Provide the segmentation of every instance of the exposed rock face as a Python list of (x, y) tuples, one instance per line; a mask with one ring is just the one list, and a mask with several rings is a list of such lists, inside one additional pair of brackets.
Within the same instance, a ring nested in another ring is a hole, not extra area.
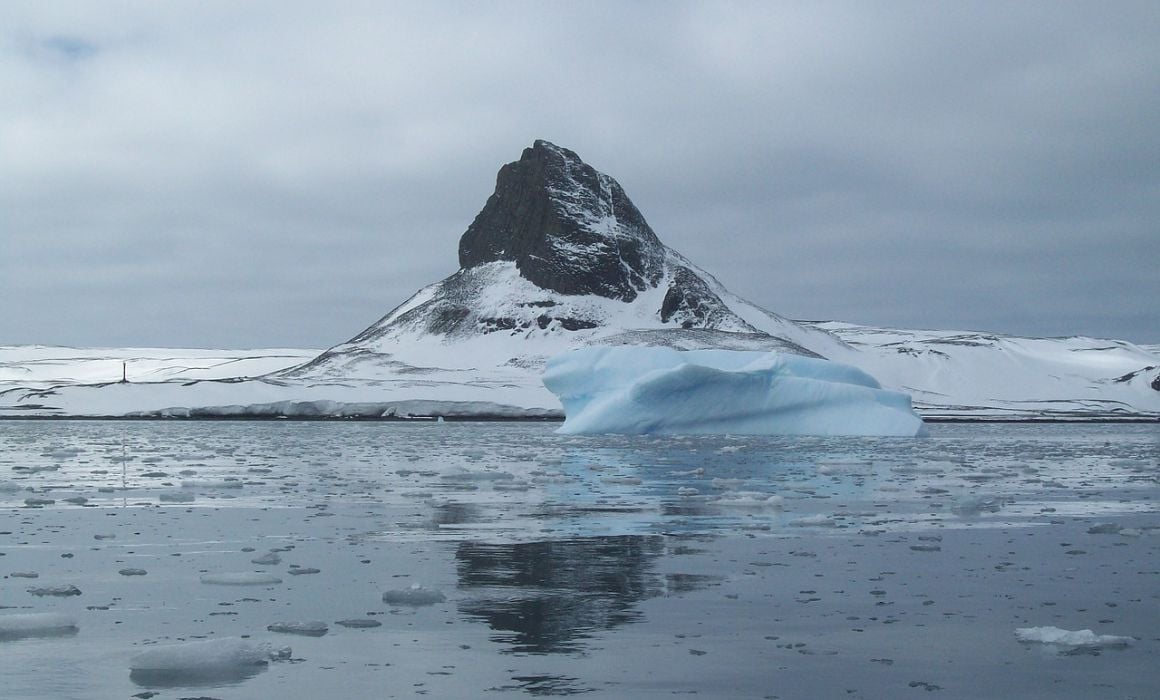
[(538, 139), (531, 148), (525, 149), (520, 160), (501, 167), (495, 190), (459, 242), (459, 261), (462, 269), (498, 261), (514, 261), (523, 277), (542, 288), (570, 295), (590, 294), (632, 302), (640, 291), (657, 286), (664, 272), (664, 247), (618, 183), (586, 164), (573, 152)]
[(505, 372), (525, 373), (542, 367), (547, 358), (571, 348), (601, 343), (659, 345), (689, 349), (710, 347), (784, 351), (821, 356), (846, 347), (827, 332), (809, 329), (737, 298), (707, 273), (660, 241), (618, 183), (584, 163), (574, 152), (538, 139), (519, 159), (500, 168), (495, 191), (458, 242), (460, 269), (448, 277), (424, 288), (352, 339), (330, 349), (310, 362), (279, 373), (278, 379), (312, 377), (342, 378), (390, 375), (393, 381), (426, 382), (428, 375), (454, 367), (457, 371), (491, 364)]
[[(700, 328), (718, 328), (732, 321), (744, 323), (737, 319), (720, 298), (710, 288), (704, 280), (687, 267), (677, 267), (673, 272), (669, 286), (659, 311), (660, 319), (663, 323), (674, 323), (685, 329)], [(759, 332), (745, 324), (747, 331)]]

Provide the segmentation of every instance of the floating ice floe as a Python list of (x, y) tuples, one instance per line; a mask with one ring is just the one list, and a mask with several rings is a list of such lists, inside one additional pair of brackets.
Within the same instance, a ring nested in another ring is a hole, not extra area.
[(276, 552), (270, 551), (260, 556), (251, 559), (251, 563), (259, 565), (270, 566), (279, 564), (282, 560), (280, 555)]
[(784, 506), (784, 500), (781, 496), (752, 491), (734, 491), (725, 493), (717, 497), (714, 501), (715, 505), (748, 508), (764, 508), (779, 509)]
[(328, 631), (328, 627), (326, 623), (321, 621), (310, 621), (306, 622), (281, 622), (272, 624), (267, 627), (268, 631), (287, 634), (316, 637), (324, 636)]
[(231, 478), (223, 479), (191, 479), (183, 480), (181, 484), (182, 488), (219, 489), (239, 489), (243, 487), (243, 482), (237, 479)]
[(78, 628), (75, 620), (68, 616), (56, 613), (25, 613), (0, 615), (0, 641), (31, 637), (56, 636), (70, 634), (76, 632)]
[(258, 672), (271, 661), (288, 659), (292, 653), (289, 647), (274, 647), (268, 644), (252, 642), (233, 637), (161, 646), (145, 650), (133, 657), (130, 663), (131, 679), (138, 684), (159, 687), (171, 687), (195, 685), (243, 679)]
[(379, 627), (383, 625), (380, 621), (368, 618), (352, 618), (336, 621), (336, 624), (344, 627), (356, 629), (365, 629)]
[(282, 583), (282, 579), (272, 574), (253, 572), (227, 572), (229, 573), (209, 574), (200, 577), (200, 583), (214, 585), (241, 586), (248, 586), (269, 585)]
[(168, 491), (160, 493), (158, 497), (161, 502), (178, 503), (187, 503), (194, 502), (196, 498), (195, 494), (184, 491)]
[(1107, 648), (1121, 648), (1129, 645), (1135, 641), (1133, 637), (1112, 635), (1098, 635), (1089, 629), (1071, 631), (1052, 626), (1020, 628), (1015, 629), (1016, 638), (1022, 642), (1032, 642), (1072, 647)]
[(559, 432), (577, 434), (602, 433), (641, 434), (656, 433), (912, 436), (925, 434), (925, 427), (906, 394), (882, 389), (876, 380), (859, 369), (834, 362), (779, 352), (712, 350), (681, 351), (662, 347), (619, 346), (581, 348), (550, 359), (542, 380), (564, 405), (566, 419)]
[(789, 525), (797, 527), (836, 527), (837, 523), (834, 519), (825, 515), (817, 514), (819, 515), (806, 516), (790, 521)]
[(36, 587), (28, 588), (27, 592), (35, 596), (40, 597), (48, 596), (59, 597), (79, 596), (83, 593), (74, 585), (63, 585), (65, 586), (45, 587)]
[(414, 584), (410, 587), (405, 589), (397, 589), (386, 591), (382, 596), (382, 601), (390, 605), (403, 606), (425, 606), (444, 602), (447, 597), (439, 590), (426, 588), (419, 584)]

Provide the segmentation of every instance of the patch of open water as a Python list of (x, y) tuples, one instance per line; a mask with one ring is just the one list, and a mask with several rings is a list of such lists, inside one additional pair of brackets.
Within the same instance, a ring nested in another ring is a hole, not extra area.
[[(45, 422), (0, 422), (0, 670), (5, 698), (182, 697), (252, 698), (383, 697), (514, 697), (588, 694), (593, 697), (664, 697), (687, 693), (719, 698), (904, 697), (1154, 697), (1160, 688), (1156, 657), (1160, 607), (1158, 494), (1160, 427), (1153, 425), (933, 425), (929, 439), (557, 436), (544, 424)], [(166, 645), (227, 638), (292, 652), (267, 662), (197, 668), (198, 652), (184, 646), (172, 672), (129, 672), (143, 651)], [(1014, 629), (1047, 625), (1137, 638), (1126, 648), (1080, 650), (1017, 642)], [(76, 625), (4, 634), (6, 616), (64, 615)]]

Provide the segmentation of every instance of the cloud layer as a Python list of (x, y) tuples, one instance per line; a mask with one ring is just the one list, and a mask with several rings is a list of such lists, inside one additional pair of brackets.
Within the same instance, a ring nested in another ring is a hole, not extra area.
[(538, 137), (566, 146), (619, 180), (661, 237), (743, 296), (789, 317), (1042, 335), (1083, 334), (1159, 342), (1160, 234), (1160, 13), (1154, 3), (851, 3), (337, 3), (82, 3), (0, 9), (0, 344), (324, 347), (350, 337), (421, 287), (455, 271), (457, 239), (490, 194), (496, 170)]

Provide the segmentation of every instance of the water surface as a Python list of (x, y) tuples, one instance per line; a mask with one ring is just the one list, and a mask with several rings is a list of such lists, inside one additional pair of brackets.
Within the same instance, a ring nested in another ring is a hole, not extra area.
[[(0, 670), (7, 698), (180, 697), (515, 697), (586, 694), (592, 697), (906, 697), (1154, 697), (1160, 686), (1155, 663), (1160, 606), (1158, 489), (1160, 429), (1157, 425), (933, 425), (929, 439), (694, 437), (558, 437), (544, 424), (0, 421), (0, 614), (60, 612), (76, 618), (76, 632), (0, 640)], [(133, 655), (154, 645), (230, 636), (292, 648), (291, 658), (237, 673), (151, 678), (128, 672)], [(1071, 650), (1018, 643), (1014, 628), (1047, 625), (1137, 637), (1127, 649)], [(415, 584), (444, 593), (445, 601), (418, 607), (384, 604), (381, 594)], [(314, 637), (271, 632), (270, 624), (326, 621), (328, 633)], [(268, 575), (281, 582), (239, 587), (203, 583), (223, 574)], [(81, 595), (35, 595), (28, 590), (76, 586)], [(339, 625), (348, 620), (374, 620), (374, 628)]]

